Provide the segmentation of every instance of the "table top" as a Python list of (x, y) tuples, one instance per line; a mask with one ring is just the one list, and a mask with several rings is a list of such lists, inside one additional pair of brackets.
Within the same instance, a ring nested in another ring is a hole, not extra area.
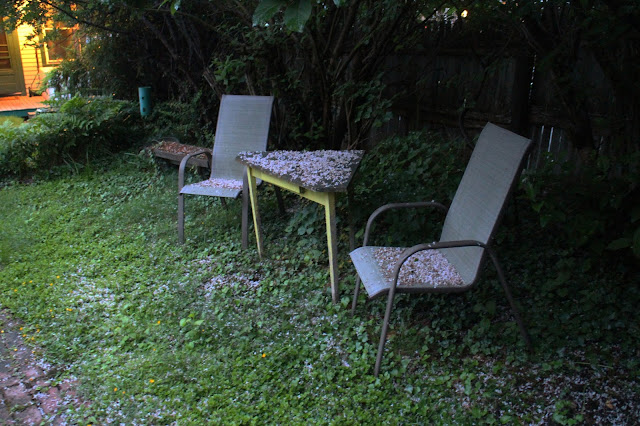
[(365, 151), (357, 150), (346, 150), (290, 151), (280, 150), (282, 151), (267, 151), (241, 152), (235, 159), (241, 163), (270, 175), (283, 179), (307, 189), (318, 192), (345, 192), (363, 157)]

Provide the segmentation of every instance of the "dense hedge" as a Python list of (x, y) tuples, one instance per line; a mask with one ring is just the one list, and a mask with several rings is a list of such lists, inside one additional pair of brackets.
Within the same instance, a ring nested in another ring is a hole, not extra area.
[(144, 139), (145, 130), (134, 102), (115, 100), (107, 97), (93, 98), (75, 97), (67, 101), (52, 103), (51, 110), (56, 112), (43, 113), (18, 126), (10, 122), (0, 125), (0, 176), (22, 177), (45, 171), (56, 165), (83, 163), (111, 152), (127, 149)]

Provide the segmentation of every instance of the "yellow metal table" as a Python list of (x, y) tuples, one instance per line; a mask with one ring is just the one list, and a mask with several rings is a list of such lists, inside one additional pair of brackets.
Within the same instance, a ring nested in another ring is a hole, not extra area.
[(323, 151), (290, 151), (244, 152), (239, 154), (236, 159), (246, 166), (248, 191), (250, 198), (259, 256), (262, 257), (264, 251), (257, 197), (256, 178), (290, 191), (324, 206), (325, 212), (332, 299), (334, 303), (338, 302), (339, 293), (337, 267), (337, 238), (335, 204), (335, 197), (337, 192), (346, 192), (365, 152), (350, 150), (345, 151), (325, 150)]

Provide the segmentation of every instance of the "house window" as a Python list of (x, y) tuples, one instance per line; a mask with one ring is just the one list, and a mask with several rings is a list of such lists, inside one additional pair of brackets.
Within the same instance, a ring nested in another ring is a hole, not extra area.
[(78, 45), (75, 40), (74, 34), (76, 29), (75, 27), (69, 27), (62, 23), (50, 23), (43, 28), (43, 39), (42, 48), (43, 66), (58, 65), (62, 60), (68, 58), (70, 49), (78, 49)]

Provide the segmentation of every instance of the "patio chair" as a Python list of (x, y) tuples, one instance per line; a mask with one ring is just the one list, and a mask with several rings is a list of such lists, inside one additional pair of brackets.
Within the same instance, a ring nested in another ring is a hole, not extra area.
[[(358, 274), (352, 304), (352, 315), (355, 311), (361, 280), (370, 299), (387, 294), (387, 305), (382, 327), (374, 373), (378, 375), (383, 355), (391, 311), (396, 293), (458, 293), (471, 289), (478, 281), (486, 255), (492, 260), (525, 344), (531, 350), (531, 341), (520, 316), (494, 251), (491, 246), (491, 241), (509, 195), (519, 175), (531, 141), (488, 122), (480, 135), (451, 205), (449, 209), (437, 202), (423, 202), (388, 204), (377, 209), (369, 218), (366, 226), (363, 246), (349, 253)], [(370, 237), (371, 227), (377, 217), (392, 209), (434, 207), (447, 213), (439, 242), (418, 245), (408, 248), (376, 247), (367, 245)]]
[[(239, 194), (243, 191), (242, 221), (242, 247), (246, 249), (248, 237), (247, 229), (248, 223), (248, 192), (241, 189), (247, 188), (245, 166), (236, 161), (237, 154), (244, 151), (266, 151), (273, 100), (272, 96), (223, 95), (220, 106), (217, 122), (213, 152), (206, 150), (199, 151), (189, 154), (182, 158), (179, 168), (178, 185), (178, 239), (180, 243), (184, 242), (184, 194), (221, 197), (223, 204), (225, 198), (237, 198)], [(208, 157), (211, 170), (209, 179), (184, 186), (184, 177), (185, 169), (190, 158), (203, 153)]]

